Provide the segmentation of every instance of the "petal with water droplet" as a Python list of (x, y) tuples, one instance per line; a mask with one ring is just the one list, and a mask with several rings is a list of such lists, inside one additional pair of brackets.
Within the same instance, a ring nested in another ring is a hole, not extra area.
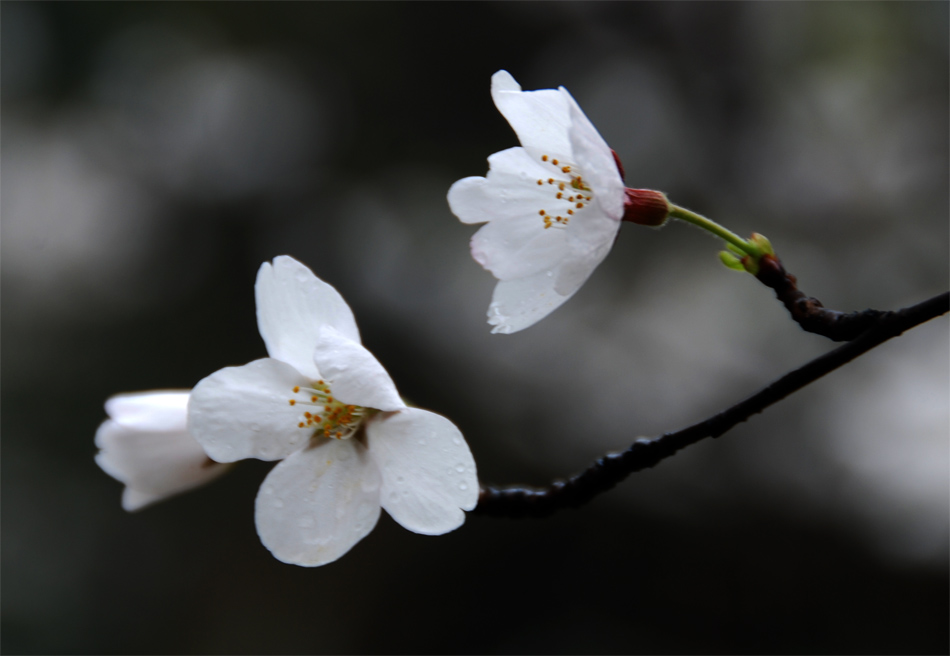
[[(460, 526), (465, 518), (463, 510), (471, 510), (478, 502), (478, 483), (474, 459), (459, 431), (448, 419), (427, 411), (415, 408), (408, 408), (392, 415), (376, 417), (367, 424), (367, 434), (370, 454), (376, 462), (387, 464), (381, 469), (383, 506), (398, 523), (414, 532), (431, 535), (443, 534)], [(405, 493), (398, 505), (390, 503), (391, 492), (401, 490)], [(416, 437), (420, 433), (432, 436), (425, 446), (420, 445)], [(457, 472), (456, 465), (462, 465), (463, 472)]]

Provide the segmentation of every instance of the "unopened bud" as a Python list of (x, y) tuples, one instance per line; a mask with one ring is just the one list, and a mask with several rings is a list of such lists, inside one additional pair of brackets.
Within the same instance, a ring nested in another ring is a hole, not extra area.
[(670, 206), (665, 195), (661, 192), (652, 190), (625, 188), (624, 216), (622, 220), (646, 226), (657, 227), (663, 225), (666, 221), (670, 211)]
[(750, 238), (749, 241), (759, 248), (763, 254), (774, 255), (774, 250), (771, 244), (767, 238), (759, 233), (753, 233)]
[(746, 267), (742, 263), (741, 259), (733, 253), (728, 251), (720, 251), (719, 256), (722, 263), (727, 267), (734, 270), (744, 272)]

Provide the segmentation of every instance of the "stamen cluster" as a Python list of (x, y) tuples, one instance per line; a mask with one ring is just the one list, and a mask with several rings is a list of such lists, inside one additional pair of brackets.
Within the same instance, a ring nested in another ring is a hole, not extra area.
[[(571, 175), (569, 180), (562, 179), (562, 174), (571, 174), (574, 169), (572, 165), (564, 163), (545, 154), (541, 156), (541, 161), (557, 168), (558, 178), (552, 177), (546, 180), (538, 179), (536, 184), (542, 187), (545, 183), (556, 187), (555, 199), (564, 203), (570, 204), (563, 215), (559, 214), (551, 215), (546, 209), (540, 209), (539, 214), (543, 220), (545, 230), (555, 226), (565, 226), (569, 223), (570, 217), (575, 214), (575, 210), (579, 210), (585, 207), (585, 203), (592, 200), (592, 191), (580, 175)], [(589, 192), (586, 197), (582, 192)]]
[(354, 435), (367, 414), (367, 409), (360, 406), (344, 404), (333, 397), (329, 385), (323, 380), (318, 380), (309, 387), (294, 386), (292, 390), (295, 395), (302, 395), (303, 399), (291, 398), (288, 402), (290, 406), (303, 405), (321, 408), (316, 412), (304, 411), (301, 421), (297, 423), (298, 428), (311, 428), (315, 436), (338, 439), (347, 439)]

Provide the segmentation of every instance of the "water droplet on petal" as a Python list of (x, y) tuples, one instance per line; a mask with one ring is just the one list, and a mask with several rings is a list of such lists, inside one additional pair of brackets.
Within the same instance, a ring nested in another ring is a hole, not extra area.
[(402, 476), (398, 476), (396, 479), (397, 483), (399, 483), (401, 484), (405, 482), (405, 478)]
[(265, 486), (264, 486), (263, 490), (264, 494), (269, 494), (267, 495), (273, 494), (274, 490), (273, 486), (269, 485)]
[(459, 473), (464, 473), (466, 467), (462, 464), (457, 464), (455, 467), (455, 471)]
[(459, 483), (459, 486), (458, 486), (460, 490), (464, 491), (468, 489), (468, 485), (467, 484), (463, 482), (464, 483)]
[(462, 444), (462, 439), (458, 437), (454, 437), (452, 441), (453, 441), (453, 444), (457, 445), (457, 446)]

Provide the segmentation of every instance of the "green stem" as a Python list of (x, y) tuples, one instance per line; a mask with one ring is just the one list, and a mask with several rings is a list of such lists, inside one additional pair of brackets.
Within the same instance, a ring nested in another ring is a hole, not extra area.
[(759, 247), (740, 237), (734, 233), (705, 217), (686, 209), (670, 203), (669, 217), (676, 218), (708, 231), (735, 246), (755, 258), (761, 257), (762, 251)]

